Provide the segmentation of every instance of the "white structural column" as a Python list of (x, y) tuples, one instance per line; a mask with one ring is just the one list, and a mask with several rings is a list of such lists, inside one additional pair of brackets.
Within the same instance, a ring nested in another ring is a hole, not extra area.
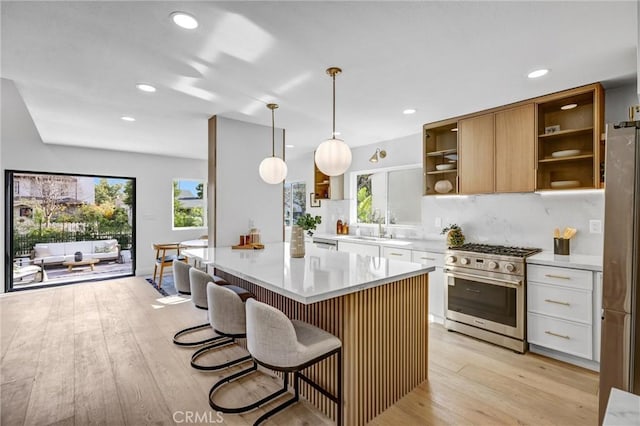
[[(218, 116), (209, 119), (209, 169), (208, 173), (209, 227), (209, 240), (213, 242), (212, 246), (229, 246), (239, 244), (239, 235), (248, 234), (250, 223), (260, 230), (262, 242), (283, 242), (284, 227), (283, 216), (283, 185), (271, 185), (264, 182), (260, 177), (258, 169), (260, 162), (270, 154), (271, 127), (253, 124)], [(275, 155), (284, 158), (284, 130), (276, 128)]]

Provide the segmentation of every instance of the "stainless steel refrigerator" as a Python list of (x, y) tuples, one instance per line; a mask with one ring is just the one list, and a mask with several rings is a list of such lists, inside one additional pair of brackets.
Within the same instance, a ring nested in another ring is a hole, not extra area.
[(640, 121), (618, 123), (618, 125), (608, 125), (607, 130), (605, 171), (606, 175), (603, 274), (603, 307), (600, 367), (599, 420), (600, 425), (604, 416), (611, 388), (614, 387), (640, 395), (640, 212)]

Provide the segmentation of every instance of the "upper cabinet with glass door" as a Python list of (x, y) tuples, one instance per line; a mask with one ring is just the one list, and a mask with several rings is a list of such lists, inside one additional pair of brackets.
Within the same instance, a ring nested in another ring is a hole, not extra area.
[(539, 190), (576, 188), (604, 188), (604, 167), (600, 165), (604, 160), (604, 142), (600, 141), (603, 128), (603, 109), (604, 96), (601, 84), (594, 84), (546, 96), (537, 100), (537, 186)]
[(458, 172), (457, 168), (458, 154), (457, 119), (428, 124), (423, 126), (423, 146), (424, 156), (423, 160), (424, 168), (424, 186), (423, 191), (424, 195), (443, 194), (456, 194), (458, 191)]

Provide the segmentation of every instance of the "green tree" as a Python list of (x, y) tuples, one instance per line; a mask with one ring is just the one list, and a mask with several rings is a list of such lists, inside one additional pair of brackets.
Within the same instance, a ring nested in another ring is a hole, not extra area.
[(200, 184), (196, 185), (196, 190), (197, 196), (199, 199), (203, 199), (204, 190), (204, 186), (203, 183), (198, 183)]
[(95, 187), (95, 203), (98, 205), (106, 204), (107, 203), (115, 205), (116, 201), (120, 195), (122, 188), (122, 184), (117, 184), (109, 185), (107, 178), (101, 178), (99, 182)]
[(127, 182), (125, 183), (123, 191), (124, 193), (123, 203), (129, 206), (133, 206), (134, 195), (133, 182), (132, 180), (127, 180)]
[(363, 223), (369, 223), (372, 213), (372, 197), (367, 186), (362, 186), (364, 187), (359, 188), (357, 195), (357, 212), (358, 222)]

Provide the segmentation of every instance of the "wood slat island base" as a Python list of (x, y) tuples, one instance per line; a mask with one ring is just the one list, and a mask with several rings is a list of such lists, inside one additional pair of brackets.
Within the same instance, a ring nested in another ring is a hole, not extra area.
[[(343, 343), (344, 363), (344, 425), (364, 425), (428, 378), (428, 274), (423, 274), (311, 304), (303, 304), (227, 273), (217, 270), (216, 274), (255, 294), (258, 300), (278, 308), (291, 318), (311, 323), (339, 337)], [(336, 384), (335, 361), (333, 357), (306, 370), (309, 377), (334, 393)], [(335, 405), (302, 381), (301, 393), (305, 398), (329, 416), (335, 420)]]

